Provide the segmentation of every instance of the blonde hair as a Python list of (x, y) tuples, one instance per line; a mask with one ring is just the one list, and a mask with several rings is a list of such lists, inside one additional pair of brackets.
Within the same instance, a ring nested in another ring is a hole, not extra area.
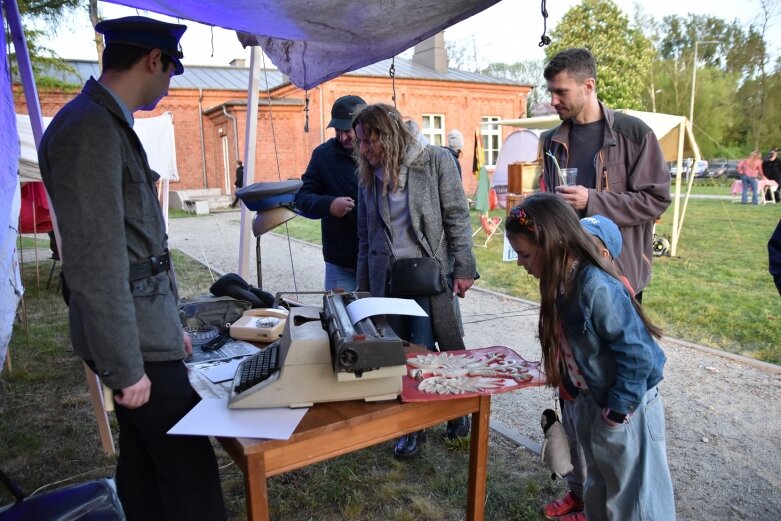
[[(352, 122), (353, 131), (359, 123), (365, 136), (372, 144), (379, 143), (382, 150), (382, 156), (381, 160), (384, 173), (383, 182), (383, 195), (398, 188), (400, 168), (404, 161), (407, 148), (416, 138), (406, 125), (402, 116), (395, 108), (386, 104), (378, 103), (365, 106), (356, 114)], [(358, 164), (360, 181), (366, 186), (372, 188), (375, 182), (374, 167), (360, 154), (360, 147), (356, 146), (353, 152)]]

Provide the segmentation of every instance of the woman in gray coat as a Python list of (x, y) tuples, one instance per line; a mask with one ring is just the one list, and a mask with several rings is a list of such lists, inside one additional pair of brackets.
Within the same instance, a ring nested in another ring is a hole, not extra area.
[[(393, 107), (383, 104), (366, 105), (353, 119), (360, 183), (358, 198), (358, 230), (359, 246), (357, 272), (358, 289), (379, 297), (389, 296), (389, 272), (394, 259), (432, 257), (438, 260), (445, 283), (443, 293), (414, 298), (430, 316), (424, 317), (388, 316), (389, 322), (400, 337), (434, 350), (436, 343), (441, 351), (464, 349), (463, 332), (456, 296), (462, 298), (475, 281), (476, 265), (472, 252), (471, 229), (468, 206), (455, 163), (450, 153), (442, 148), (422, 145), (404, 123), (401, 114)], [(395, 448), (396, 457), (407, 458), (418, 455), (425, 434), (421, 431), (401, 438)], [(448, 437), (465, 436), (469, 430), (468, 417), (448, 422)]]

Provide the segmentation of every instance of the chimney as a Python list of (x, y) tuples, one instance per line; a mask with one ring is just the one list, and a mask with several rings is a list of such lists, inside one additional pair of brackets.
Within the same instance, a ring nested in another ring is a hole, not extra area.
[(425, 66), (438, 72), (447, 72), (448, 68), (448, 59), (445, 47), (444, 32), (440, 32), (434, 36), (420, 43), (415, 46), (412, 61), (417, 64)]
[(229, 64), (232, 67), (246, 67), (246, 59), (236, 58), (232, 60), (231, 60)]

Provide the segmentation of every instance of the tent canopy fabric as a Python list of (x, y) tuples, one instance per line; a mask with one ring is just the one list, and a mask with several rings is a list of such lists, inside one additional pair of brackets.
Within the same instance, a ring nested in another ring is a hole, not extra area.
[(393, 56), (453, 25), (495, 4), (500, 0), (399, 0), (392, 2), (376, 2), (361, 0), (283, 0), (279, 1), (227, 0), (208, 2), (201, 0), (124, 0), (111, 2), (245, 33), (240, 39), (244, 45), (260, 45), (274, 64), (297, 86), (303, 89), (310, 89), (342, 74)]
[[(654, 132), (660, 144), (666, 161), (676, 161), (678, 157), (678, 145), (681, 128), (687, 129), (686, 118), (682, 116), (625, 109), (620, 109), (616, 111), (637, 117), (646, 123)], [(557, 126), (561, 121), (557, 114), (545, 116), (498, 121), (498, 125), (544, 130)], [(700, 157), (699, 149), (690, 132), (684, 129), (684, 147), (682, 157)]]
[[(160, 175), (163, 180), (178, 181), (178, 173), (176, 162), (173, 116), (169, 111), (159, 116), (148, 118), (135, 118), (134, 129), (146, 151), (151, 168)], [(19, 159), (19, 179), (21, 183), (41, 181), (41, 176), (38, 166), (38, 158), (29, 116), (21, 114), (16, 114), (16, 126), (18, 131), (21, 153)], [(44, 117), (44, 129), (51, 121), (52, 117)]]

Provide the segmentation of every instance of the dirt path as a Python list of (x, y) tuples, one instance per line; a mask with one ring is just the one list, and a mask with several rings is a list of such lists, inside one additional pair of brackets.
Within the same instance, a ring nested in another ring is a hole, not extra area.
[[(781, 458), (779, 454), (781, 435), (781, 367), (751, 364), (697, 349), (684, 342), (666, 339), (663, 343), (668, 360), (661, 388), (666, 409), (668, 455), (674, 482), (678, 519), (687, 521), (714, 520), (781, 520)], [(535, 336), (538, 308), (536, 304), (487, 291), (470, 291), (460, 305), (464, 319), (467, 345), (473, 347), (500, 345), (511, 347), (531, 361), (541, 357)], [(205, 253), (209, 264), (221, 272), (236, 271), (239, 239), (238, 212), (197, 218), (170, 220), (171, 247), (179, 249), (202, 261)], [(323, 263), (319, 247), (268, 234), (262, 237), (263, 288), (272, 292), (293, 290), (292, 265), (299, 292), (322, 289)], [(554, 403), (551, 390), (532, 389), (498, 396), (492, 401), (492, 417), (537, 442), (542, 440), (539, 418), (541, 411)], [(251, 247), (250, 274), (247, 280), (256, 285), (253, 238)], [(520, 269), (517, 276), (527, 276)]]

